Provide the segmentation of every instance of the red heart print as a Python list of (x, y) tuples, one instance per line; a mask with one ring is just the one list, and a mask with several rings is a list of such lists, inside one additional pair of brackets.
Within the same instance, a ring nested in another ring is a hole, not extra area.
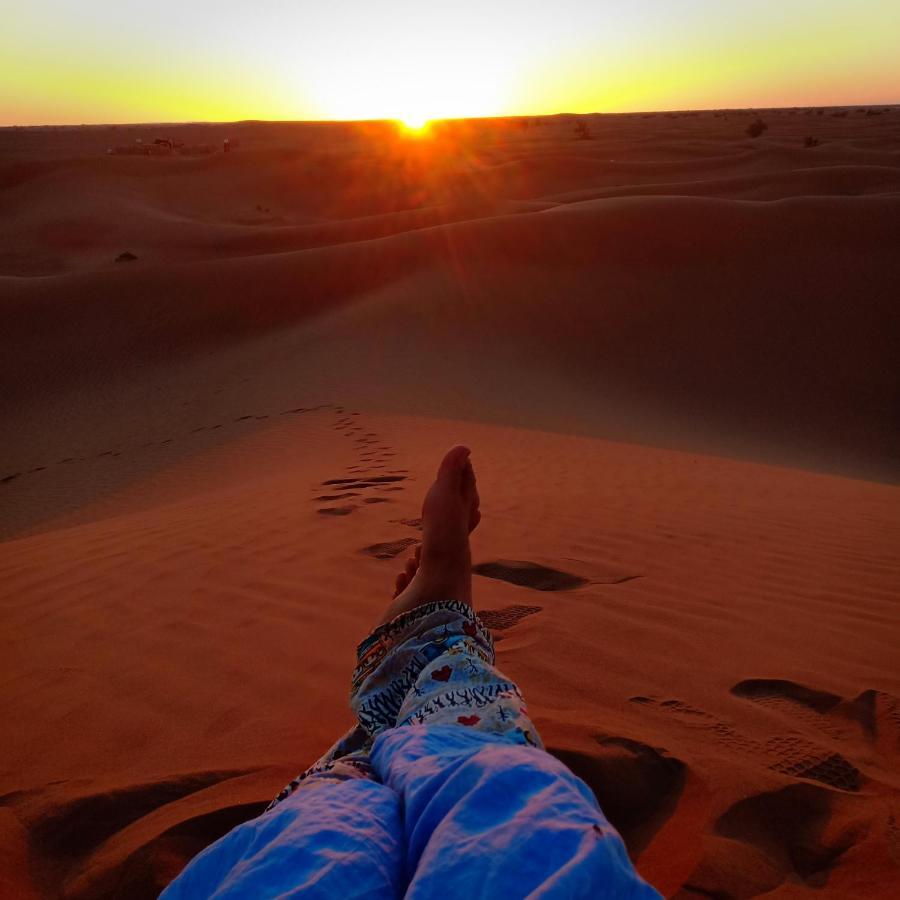
[(472, 715), (470, 716), (458, 716), (457, 722), (463, 725), (468, 726), (474, 726), (480, 721), (480, 717), (477, 715)]
[(452, 672), (450, 665), (445, 665), (445, 666), (432, 672), (432, 679), (445, 682), (450, 679)]
[(466, 635), (471, 636), (475, 636), (477, 629), (474, 623), (470, 622), (466, 622), (463, 626), (463, 629)]

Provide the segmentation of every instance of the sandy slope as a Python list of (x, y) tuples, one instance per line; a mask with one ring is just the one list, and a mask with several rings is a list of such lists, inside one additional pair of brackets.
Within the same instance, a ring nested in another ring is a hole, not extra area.
[[(379, 126), (192, 126), (179, 130), (191, 142), (241, 137), (240, 152), (201, 159), (106, 157), (104, 147), (178, 128), (0, 132), (0, 410), (0, 562), (4, 720), (9, 726), (0, 761), (0, 895), (151, 897), (197, 849), (255, 811), (347, 725), (346, 687), (353, 654), (417, 531), (418, 503), (438, 453), (457, 439), (472, 445), (486, 514), (476, 536), (477, 597), (499, 639), (500, 664), (521, 682), (547, 743), (594, 787), (644, 873), (671, 897), (890, 896), (900, 868), (900, 712), (897, 452), (900, 112), (874, 117), (768, 113), (770, 132), (755, 143), (743, 135), (748, 117), (604, 117), (593, 122), (596, 141), (575, 141), (562, 118), (525, 130), (503, 123), (459, 125), (428, 145), (400, 142)], [(140, 258), (116, 265), (123, 249)]]

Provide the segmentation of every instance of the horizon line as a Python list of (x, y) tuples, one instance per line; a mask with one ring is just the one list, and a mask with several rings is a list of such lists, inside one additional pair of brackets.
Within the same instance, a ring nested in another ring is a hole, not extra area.
[[(797, 104), (785, 106), (701, 107), (679, 107), (606, 112), (599, 110), (581, 113), (562, 111), (553, 113), (531, 114), (524, 113), (472, 116), (435, 117), (428, 122), (452, 122), (539, 119), (548, 119), (566, 116), (625, 116), (673, 113), (730, 112), (748, 112), (814, 109), (844, 109), (882, 107), (900, 108), (900, 100), (883, 102), (856, 102), (848, 104)], [(157, 126), (270, 124), (323, 125), (390, 123), (401, 121), (400, 117), (381, 117), (337, 119), (330, 118), (310, 119), (259, 119), (251, 118), (228, 120), (202, 119), (55, 123), (28, 124), (18, 123), (0, 124), (0, 130), (13, 129), (84, 128)]]

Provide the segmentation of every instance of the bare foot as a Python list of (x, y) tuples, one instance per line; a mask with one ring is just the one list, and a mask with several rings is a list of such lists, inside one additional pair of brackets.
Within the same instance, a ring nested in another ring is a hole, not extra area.
[(418, 606), (436, 600), (457, 600), (471, 605), (471, 560), (468, 537), (480, 520), (479, 499), (468, 447), (454, 446), (445, 456), (441, 463), (435, 480), (426, 495), (422, 508), (423, 540), (414, 557), (407, 560), (406, 569), (396, 578), (394, 598), (382, 619), (382, 623)]

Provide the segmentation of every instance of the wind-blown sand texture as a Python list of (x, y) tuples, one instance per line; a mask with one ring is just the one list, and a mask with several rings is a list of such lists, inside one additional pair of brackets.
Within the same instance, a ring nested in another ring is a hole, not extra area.
[[(380, 615), (396, 571), (419, 535), (419, 502), (441, 452), (457, 440), (472, 446), (484, 518), (474, 537), (476, 600), (497, 639), (499, 665), (520, 683), (548, 746), (593, 787), (643, 873), (668, 897), (894, 897), (900, 874), (900, 495), (898, 490), (900, 109), (883, 114), (764, 111), (770, 130), (755, 140), (745, 135), (750, 113), (591, 117), (592, 140), (575, 140), (571, 121), (457, 123), (420, 142), (397, 138), (390, 125), (262, 125), (0, 130), (0, 575), (4, 737), (0, 762), (0, 896), (153, 897), (200, 848), (260, 809), (350, 723), (346, 700), (354, 647)], [(241, 142), (233, 153), (194, 157), (107, 156), (105, 148), (162, 135), (193, 143)]]

